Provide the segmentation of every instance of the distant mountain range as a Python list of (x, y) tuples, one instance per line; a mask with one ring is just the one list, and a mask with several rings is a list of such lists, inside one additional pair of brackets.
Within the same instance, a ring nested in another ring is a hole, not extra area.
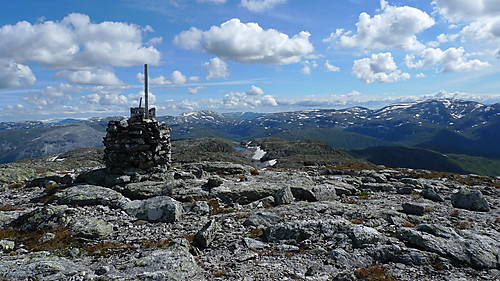
[[(482, 159), (493, 161), (492, 173), (500, 174), (495, 167), (500, 161), (500, 103), (488, 106), (476, 102), (446, 99), (433, 99), (416, 102), (395, 104), (376, 110), (359, 107), (354, 107), (342, 110), (324, 109), (266, 114), (242, 112), (225, 114), (209, 111), (185, 113), (178, 116), (165, 116), (157, 118), (172, 127), (172, 140), (205, 137), (225, 138), (235, 140), (245, 140), (266, 137), (276, 137), (290, 140), (309, 139), (320, 140), (334, 147), (352, 150), (352, 154), (375, 163), (390, 166), (394, 163), (382, 159), (383, 151), (395, 150), (394, 147), (404, 147), (413, 149), (399, 149), (399, 155), (403, 157), (395, 163), (404, 167), (405, 150), (409, 156), (407, 168), (428, 168), (432, 157), (428, 155), (421, 161), (414, 161), (417, 150), (423, 153), (430, 151), (438, 155), (466, 155), (468, 160), (458, 157), (459, 166), (450, 168), (443, 164), (444, 170), (455, 172), (476, 172), (463, 166), (464, 161), (476, 163)], [(0, 162), (8, 162), (24, 158), (40, 156), (87, 146), (102, 146), (102, 141), (108, 121), (118, 117), (84, 119), (82, 120), (67, 119), (57, 123), (27, 122), (16, 122), (0, 123)]]

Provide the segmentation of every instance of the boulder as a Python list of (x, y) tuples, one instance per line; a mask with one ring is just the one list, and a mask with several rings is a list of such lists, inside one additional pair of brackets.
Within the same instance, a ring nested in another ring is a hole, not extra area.
[(90, 218), (84, 218), (73, 223), (70, 227), (74, 234), (81, 237), (93, 239), (100, 238), (104, 238), (109, 235), (113, 232), (113, 225), (104, 221), (100, 219)]
[(5, 280), (83, 280), (89, 278), (93, 275), (90, 269), (77, 264), (72, 261), (65, 258), (49, 254), (46, 252), (40, 252), (27, 255), (13, 255), (3, 256), (0, 260), (0, 276)]
[(127, 175), (123, 175), (109, 174), (104, 167), (103, 169), (99, 169), (83, 172), (75, 178), (75, 183), (83, 183), (101, 186), (110, 187), (117, 185), (126, 184), (131, 182), (131, 176)]
[(292, 193), (290, 187), (287, 186), (277, 191), (274, 195), (274, 197), (276, 205), (283, 205), (292, 203), (294, 200), (293, 194)]
[(349, 236), (351, 239), (354, 247), (361, 247), (372, 244), (375, 244), (382, 240), (382, 234), (375, 229), (370, 227), (358, 225), (356, 225), (351, 228), (349, 232)]
[(475, 211), (479, 211), (486, 212), (490, 211), (490, 207), (487, 201), (479, 190), (463, 190), (458, 192), (451, 195), (451, 202), (453, 207)]
[(436, 225), (422, 224), (415, 229), (409, 228), (405, 228), (399, 229), (396, 233), (396, 237), (406, 243), (407, 245), (435, 253), (445, 258), (448, 258), (461, 265), (469, 265), (474, 268), (478, 269), (491, 268), (497, 268), (500, 264), (498, 263), (497, 256), (500, 251), (500, 247), (496, 239), (487, 236), (465, 231), (460, 235), (450, 228)]
[(212, 219), (203, 226), (203, 228), (198, 231), (194, 237), (193, 244), (197, 247), (203, 249), (207, 248), (214, 239), (219, 227), (215, 219)]
[(434, 191), (435, 190), (431, 188), (427, 188), (423, 190), (422, 190), (420, 194), (423, 198), (431, 200), (435, 202), (444, 202), (444, 199)]
[(56, 204), (75, 205), (80, 206), (101, 205), (108, 206), (112, 208), (119, 208), (131, 200), (126, 198), (120, 193), (111, 189), (105, 187), (92, 185), (76, 185), (63, 190), (53, 195), (51, 201)]
[(182, 216), (183, 212), (183, 208), (181, 203), (167, 196), (160, 196), (142, 200), (137, 200), (131, 201), (127, 203), (123, 206), (123, 210), (129, 214), (136, 217), (137, 219), (146, 220), (150, 222), (175, 222), (180, 220)]
[(70, 223), (71, 219), (71, 214), (75, 211), (65, 206), (52, 206), (48, 205), (50, 206), (39, 207), (32, 211), (23, 215), (12, 221), (10, 225), (20, 230), (25, 231), (32, 231), (52, 229), (62, 226), (66, 226)]
[(131, 259), (126, 265), (123, 270), (117, 271), (111, 271), (103, 275), (104, 280), (176, 280), (180, 281), (201, 280), (205, 280), (201, 276), (199, 267), (193, 256), (189, 251), (190, 247), (189, 242), (185, 239), (179, 238), (172, 241), (170, 245), (164, 249), (148, 250), (141, 253), (140, 257)]
[(144, 182), (130, 183), (123, 186), (116, 185), (113, 189), (121, 193), (125, 196), (133, 200), (141, 199), (145, 199), (158, 196), (172, 196), (173, 183), (168, 181), (163, 181), (159, 182), (153, 181), (146, 181)]
[(415, 203), (403, 203), (402, 205), (404, 213), (414, 215), (424, 215), (425, 211), (425, 204)]
[(269, 212), (258, 212), (254, 214), (253, 214), (244, 221), (243, 224), (245, 226), (268, 226), (273, 225), (279, 223), (282, 219), (281, 217), (273, 213)]

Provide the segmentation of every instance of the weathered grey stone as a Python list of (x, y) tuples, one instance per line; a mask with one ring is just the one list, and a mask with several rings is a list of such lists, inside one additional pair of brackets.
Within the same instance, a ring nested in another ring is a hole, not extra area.
[(28, 231), (42, 230), (51, 229), (62, 226), (66, 226), (70, 223), (71, 219), (70, 215), (74, 211), (66, 206), (45, 206), (43, 207), (39, 207), (32, 211), (23, 215), (12, 221), (11, 225), (21, 230)]
[(454, 207), (464, 209), (475, 211), (479, 211), (486, 212), (490, 211), (490, 207), (487, 201), (479, 190), (463, 190), (456, 193), (452, 194), (451, 198), (451, 202)]
[(127, 203), (123, 206), (123, 210), (130, 215), (134, 216), (139, 219), (146, 220), (150, 222), (175, 222), (180, 220), (182, 216), (183, 212), (182, 204), (168, 196), (159, 196), (143, 200), (137, 200), (131, 201)]
[(354, 247), (362, 247), (366, 245), (373, 244), (375, 244), (382, 240), (382, 234), (375, 229), (370, 227), (357, 225), (352, 227), (349, 233), (349, 237), (351, 238)]
[(108, 188), (99, 186), (91, 185), (76, 185), (78, 186), (73, 186), (54, 194), (51, 201), (56, 204), (61, 204), (82, 206), (97, 205), (101, 205), (108, 206), (112, 208), (119, 208), (131, 200), (126, 198), (118, 192)]
[(402, 204), (403, 210), (403, 212), (413, 215), (424, 215), (426, 206), (424, 204), (416, 203), (404, 203)]
[(250, 166), (238, 164), (227, 162), (203, 162), (199, 163), (193, 163), (188, 165), (187, 168), (192, 169), (197, 169), (205, 171), (209, 173), (218, 174), (231, 175), (244, 174), (248, 174), (250, 170), (253, 170), (254, 168)]
[(190, 247), (189, 242), (185, 239), (175, 239), (167, 248), (143, 252), (140, 257), (130, 260), (124, 269), (119, 271), (112, 271), (101, 276), (114, 280), (176, 280), (180, 281), (184, 280), (188, 281), (193, 280), (205, 280), (200, 275), (200, 270), (195, 259), (189, 251)]
[(99, 238), (103, 238), (109, 235), (113, 232), (113, 225), (104, 221), (100, 219), (88, 218), (84, 218), (77, 221), (70, 226), (71, 229), (76, 235), (81, 237), (94, 239)]
[(362, 189), (370, 189), (371, 191), (378, 192), (382, 191), (387, 192), (393, 191), (395, 188), (393, 184), (387, 183), (364, 183), (359, 187)]
[(139, 199), (145, 199), (157, 196), (172, 196), (173, 182), (169, 181), (163, 181), (159, 182), (155, 181), (144, 181), (146, 182), (130, 183), (124, 186), (115, 186), (114, 189), (118, 191), (127, 197), (134, 200)]
[(431, 188), (427, 188), (423, 190), (422, 190), (420, 194), (423, 197), (430, 200), (437, 202), (444, 202), (444, 199), (434, 191), (435, 190)]
[(215, 237), (219, 227), (215, 219), (212, 219), (203, 226), (203, 228), (198, 231), (194, 237), (194, 238), (193, 242), (195, 246), (203, 249), (208, 247)]
[(258, 200), (269, 196), (273, 196), (280, 187), (266, 182), (240, 182), (236, 183), (232, 182), (228, 182), (221, 186), (213, 188), (210, 191), (211, 195), (218, 198), (226, 204), (230, 205), (236, 203), (240, 204), (245, 205)]
[(12, 256), (8, 255), (4, 255), (0, 260), (0, 276), (6, 280), (82, 280), (86, 277), (88, 278), (92, 276), (90, 269), (77, 264), (63, 257), (47, 254), (47, 252), (43, 252), (41, 253), (35, 253), (27, 255), (16, 255)]
[(273, 213), (269, 212), (258, 212), (254, 214), (253, 214), (244, 221), (243, 224), (245, 226), (261, 226), (259, 225), (268, 226), (273, 225), (279, 223), (282, 219), (281, 217)]
[(250, 203), (246, 205), (246, 207), (251, 208), (269, 208), (274, 206), (275, 205), (275, 201), (274, 196), (268, 196)]
[(416, 227), (418, 229), (404, 228), (397, 231), (396, 236), (409, 245), (428, 251), (433, 252), (443, 257), (448, 258), (459, 264), (466, 264), (478, 269), (489, 268), (497, 268), (499, 265), (497, 256), (500, 250), (500, 246), (496, 240), (486, 236), (464, 231), (465, 236), (460, 235), (450, 228), (439, 226), (423, 224)]
[(129, 175), (125, 175), (109, 174), (104, 167), (103, 169), (99, 169), (83, 172), (78, 175), (74, 182), (77, 183), (83, 183), (100, 186), (111, 187), (117, 185), (121, 185), (126, 184), (131, 182), (131, 178)]
[(283, 205), (292, 203), (294, 200), (293, 194), (292, 193), (290, 187), (287, 186), (277, 191), (274, 195), (275, 203), (278, 205)]
[(243, 240), (247, 248), (252, 249), (265, 249), (270, 247), (270, 245), (261, 241), (252, 238), (246, 237), (244, 237)]
[(375, 248), (369, 251), (370, 255), (376, 262), (381, 263), (387, 263), (389, 262), (400, 263), (411, 266), (431, 265), (436, 263), (438, 258), (437, 254), (422, 251), (414, 249), (409, 249), (396, 245), (380, 245)]
[(205, 185), (206, 187), (211, 188), (219, 186), (221, 186), (223, 183), (224, 182), (222, 178), (218, 177), (210, 177)]
[(210, 207), (207, 201), (195, 201), (197, 202), (190, 203), (187, 207), (187, 212), (194, 214), (201, 215), (206, 215), (210, 213)]
[(406, 194), (406, 195), (414, 193), (413, 192), (413, 188), (408, 186), (403, 187), (399, 188), (397, 190), (398, 195), (399, 194)]

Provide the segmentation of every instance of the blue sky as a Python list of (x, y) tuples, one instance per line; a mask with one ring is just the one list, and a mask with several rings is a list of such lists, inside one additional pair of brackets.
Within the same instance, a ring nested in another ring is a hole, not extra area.
[(377, 108), (390, 103), (428, 98), (457, 98), (490, 104), (500, 102), (500, 2), (496, 0), (400, 0), (396, 1), (350, 0), (184, 0), (142, 1), (122, 0), (68, 1), (11, 1), (4, 3), (0, 15), (0, 121), (27, 120), (40, 120), (56, 118), (125, 115), (130, 106), (136, 106), (143, 89), (143, 63), (149, 64), (151, 102), (156, 106), (159, 115), (173, 115), (196, 110), (273, 112), (321, 108), (344, 108), (355, 106)]

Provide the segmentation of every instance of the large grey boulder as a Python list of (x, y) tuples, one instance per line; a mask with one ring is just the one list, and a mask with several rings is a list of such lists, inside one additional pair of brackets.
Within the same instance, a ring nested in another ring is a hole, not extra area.
[(208, 222), (195, 234), (193, 242), (194, 245), (202, 249), (207, 248), (214, 239), (219, 227), (215, 219), (213, 219)]
[(75, 178), (75, 183), (84, 183), (101, 186), (111, 187), (117, 185), (130, 183), (132, 178), (128, 175), (117, 175), (108, 173), (105, 168), (101, 168), (103, 169), (99, 169), (83, 172)]
[(427, 188), (423, 190), (422, 190), (420, 194), (422, 197), (436, 202), (444, 202), (444, 199), (431, 188)]
[(65, 206), (52, 206), (48, 205), (50, 206), (39, 207), (34, 210), (23, 215), (12, 221), (10, 225), (20, 230), (27, 231), (33, 231), (40, 230), (53, 229), (62, 226), (67, 226), (71, 221), (71, 215), (75, 211)]
[(278, 205), (290, 204), (291, 203), (294, 201), (294, 198), (292, 193), (290, 187), (287, 186), (277, 191), (274, 195), (275, 203)]
[(398, 238), (409, 246), (418, 248), (426, 251), (433, 252), (443, 257), (448, 258), (457, 263), (464, 265), (469, 265), (477, 269), (492, 268), (496, 268), (500, 265), (498, 261), (498, 254), (500, 250), (497, 239), (500, 237), (493, 238), (488, 236), (476, 234), (472, 232), (462, 231), (461, 235), (450, 228), (438, 225), (422, 224), (415, 229), (407, 228), (403, 228), (397, 231), (396, 236)]
[(63, 257), (49, 254), (46, 252), (39, 252), (26, 255), (3, 255), (0, 261), (0, 274), (3, 280), (84, 280), (84, 278), (92, 278), (92, 270), (77, 264)]
[(122, 207), (126, 203), (130, 201), (130, 200), (126, 198), (120, 193), (111, 189), (105, 187), (92, 185), (76, 185), (78, 186), (73, 186), (54, 194), (51, 201), (56, 204), (75, 205), (79, 206), (100, 205), (108, 206), (112, 208), (118, 208)]
[(252, 215), (246, 219), (243, 223), (244, 226), (261, 226), (259, 225), (268, 226), (273, 225), (279, 223), (282, 219), (281, 217), (273, 213), (269, 212), (261, 211), (263, 212), (258, 212)]
[(123, 210), (129, 214), (136, 217), (137, 219), (146, 220), (150, 222), (176, 222), (180, 220), (183, 214), (183, 208), (181, 203), (167, 196), (160, 196), (142, 200), (135, 200), (127, 203), (123, 206)]
[(153, 181), (144, 181), (146, 182), (131, 183), (121, 186), (118, 185), (112, 188), (121, 193), (128, 198), (135, 200), (140, 199), (145, 199), (158, 196), (172, 196), (173, 182), (169, 181), (163, 181), (159, 182)]
[(218, 187), (212, 188), (210, 191), (211, 195), (220, 199), (223, 203), (228, 204), (232, 204), (236, 203), (240, 204), (245, 205), (269, 196), (274, 196), (277, 190), (283, 187), (278, 185), (267, 182), (228, 182), (223, 185)]
[(109, 235), (113, 232), (113, 225), (100, 219), (90, 218), (83, 218), (73, 223), (70, 228), (74, 234), (80, 237), (95, 239), (96, 238), (104, 238)]
[(402, 205), (403, 211), (404, 213), (414, 215), (424, 215), (426, 206), (425, 204), (417, 203), (403, 203)]
[(319, 184), (311, 183), (313, 184), (293, 185), (291, 188), (294, 197), (298, 199), (298, 200), (302, 200), (311, 202), (320, 201), (332, 201), (338, 198), (337, 194), (337, 190), (335, 185), (327, 184), (323, 184), (317, 185)]
[(463, 190), (458, 192), (451, 195), (451, 202), (453, 207), (470, 210), (475, 211), (479, 211), (486, 212), (490, 211), (490, 207), (487, 201), (479, 190)]
[(167, 280), (171, 281), (175, 280), (179, 281), (186, 280), (205, 280), (200, 273), (200, 269), (192, 254), (189, 252), (190, 248), (189, 242), (185, 239), (176, 239), (166, 248), (142, 252), (140, 257), (130, 260), (126, 265), (123, 270), (117, 271), (111, 271), (103, 276), (104, 280)]
[(351, 238), (353, 246), (356, 247), (361, 247), (372, 244), (375, 244), (382, 240), (383, 235), (380, 232), (373, 228), (365, 226), (357, 225), (351, 228), (349, 232), (349, 237)]

